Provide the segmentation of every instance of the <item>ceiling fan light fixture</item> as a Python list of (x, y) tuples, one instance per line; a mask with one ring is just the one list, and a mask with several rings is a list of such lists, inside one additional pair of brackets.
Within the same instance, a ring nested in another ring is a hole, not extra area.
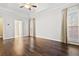
[(29, 9), (30, 7), (31, 9), (31, 5), (29, 4), (25, 4), (24, 7)]

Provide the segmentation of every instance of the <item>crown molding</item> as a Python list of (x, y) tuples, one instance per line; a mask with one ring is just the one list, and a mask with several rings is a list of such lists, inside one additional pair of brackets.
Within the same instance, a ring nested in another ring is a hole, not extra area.
[[(50, 11), (50, 10), (54, 11), (58, 9), (59, 10), (60, 9), (64, 10), (62, 9), (67, 8), (77, 5), (79, 5), (78, 3), (68, 3), (70, 4), (65, 3), (66, 4), (68, 5), (57, 6), (56, 8), (50, 7), (49, 7), (37, 12), (35, 12), (35, 15), (39, 14), (43, 12)], [(63, 3), (63, 4), (64, 4), (64, 3)]]

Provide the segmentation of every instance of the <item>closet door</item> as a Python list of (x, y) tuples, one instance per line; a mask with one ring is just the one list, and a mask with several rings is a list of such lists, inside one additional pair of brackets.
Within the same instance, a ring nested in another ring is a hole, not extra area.
[(0, 40), (3, 39), (3, 20), (1, 16), (0, 17)]
[(79, 45), (79, 6), (78, 5), (68, 8), (67, 19), (67, 31), (68, 39), (68, 43), (72, 44), (76, 44)]

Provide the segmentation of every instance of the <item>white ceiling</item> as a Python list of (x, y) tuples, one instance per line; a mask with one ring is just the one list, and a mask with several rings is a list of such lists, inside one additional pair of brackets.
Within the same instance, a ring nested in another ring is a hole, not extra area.
[[(53, 9), (57, 8), (61, 6), (62, 7), (63, 6), (70, 5), (66, 3), (35, 3), (33, 4), (37, 5), (37, 10), (36, 8), (35, 12), (40, 12), (40, 11), (52, 8)], [(19, 4), (17, 3), (0, 3), (0, 7), (10, 9), (15, 11), (18, 12), (24, 13), (24, 14), (28, 12), (28, 10), (24, 8), (19, 8)]]
[(0, 7), (3, 8), (9, 9), (17, 12), (27, 13), (26, 9), (21, 8), (20, 9), (19, 4), (15, 3), (0, 3)]
[(38, 9), (37, 7), (36, 12), (39, 12), (45, 10), (53, 8), (51, 9), (53, 9), (65, 7), (70, 6), (76, 5), (78, 3), (40, 3), (36, 5), (38, 5)]

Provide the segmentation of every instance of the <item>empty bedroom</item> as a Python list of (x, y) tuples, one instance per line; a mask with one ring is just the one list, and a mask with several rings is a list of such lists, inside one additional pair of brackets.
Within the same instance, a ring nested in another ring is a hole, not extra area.
[(0, 56), (79, 56), (79, 4), (77, 3), (0, 3)]

